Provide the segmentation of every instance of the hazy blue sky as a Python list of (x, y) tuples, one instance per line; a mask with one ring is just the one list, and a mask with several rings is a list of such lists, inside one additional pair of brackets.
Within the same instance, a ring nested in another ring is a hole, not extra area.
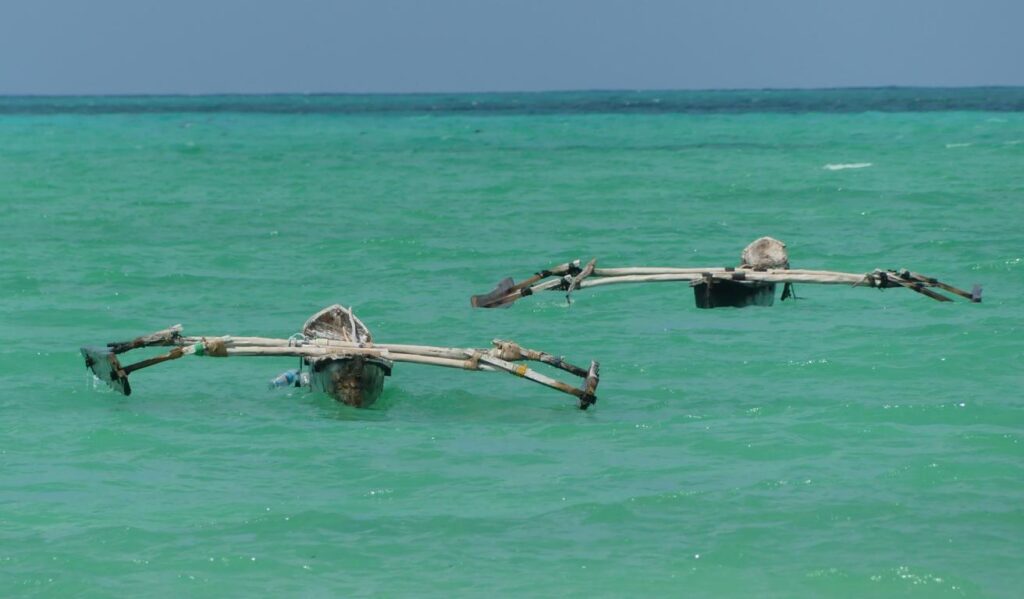
[(546, 1), (452, 0), (0, 0), (0, 94), (128, 93), (482, 91), (522, 90), (808, 87), (898, 85), (1024, 85), (1024, 0), (631, 0), (550, 0)]

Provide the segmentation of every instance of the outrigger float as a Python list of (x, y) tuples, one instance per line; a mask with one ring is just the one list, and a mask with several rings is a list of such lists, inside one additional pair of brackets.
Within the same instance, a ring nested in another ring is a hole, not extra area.
[(679, 268), (657, 267), (596, 268), (596, 257), (581, 267), (581, 260), (564, 263), (539, 272), (518, 284), (511, 278), (502, 279), (490, 293), (471, 296), (471, 306), (481, 308), (508, 307), (517, 300), (541, 291), (563, 291), (569, 304), (574, 290), (614, 284), (655, 282), (690, 282), (697, 308), (770, 306), (774, 303), (776, 284), (784, 284), (781, 300), (796, 299), (793, 288), (794, 283), (841, 285), (881, 289), (905, 288), (942, 302), (954, 301), (948, 296), (938, 293), (938, 289), (974, 302), (981, 302), (982, 287), (976, 284), (970, 292), (952, 286), (931, 277), (907, 270), (875, 270), (864, 274), (815, 270), (790, 269), (784, 242), (768, 237), (762, 237), (744, 248), (739, 267)]
[[(96, 377), (121, 394), (130, 395), (129, 374), (144, 368), (186, 356), (233, 357), (251, 356), (274, 357), (300, 357), (300, 369), (285, 372), (272, 381), (271, 386), (306, 386), (324, 392), (342, 403), (357, 407), (366, 407), (374, 403), (381, 393), (385, 377), (390, 376), (394, 362), (405, 362), (468, 370), (505, 372), (577, 397), (579, 409), (585, 410), (596, 402), (596, 391), (599, 381), (599, 363), (591, 362), (589, 369), (579, 367), (551, 354), (525, 348), (511, 341), (494, 340), (490, 349), (466, 349), (416, 345), (374, 343), (369, 329), (349, 309), (339, 305), (333, 305), (318, 312), (305, 323), (302, 332), (287, 339), (225, 336), (183, 336), (181, 324), (127, 341), (107, 343), (105, 347), (81, 347), (86, 366)], [(535, 371), (518, 361), (541, 362), (584, 379), (578, 388)], [(168, 353), (123, 366), (117, 356), (134, 349), (158, 346), (173, 347)]]

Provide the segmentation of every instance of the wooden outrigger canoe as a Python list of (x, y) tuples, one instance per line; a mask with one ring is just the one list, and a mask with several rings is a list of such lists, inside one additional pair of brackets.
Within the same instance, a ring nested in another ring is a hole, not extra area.
[[(309, 367), (308, 379), (310, 387), (353, 407), (366, 407), (372, 405), (383, 391), (384, 378), (391, 375), (393, 362), (381, 357), (358, 355), (350, 357), (327, 356), (323, 357), (305, 357), (302, 362)], [(353, 314), (352, 310), (335, 304), (311, 316), (303, 326), (302, 335), (304, 339), (324, 339), (332, 341), (362, 345), (373, 342), (372, 335), (364, 323)], [(302, 386), (303, 377), (298, 376), (296, 382)]]
[(582, 266), (579, 259), (540, 271), (518, 284), (511, 278), (505, 278), (489, 293), (471, 296), (470, 300), (472, 307), (487, 308), (508, 307), (517, 300), (541, 291), (564, 291), (569, 303), (574, 290), (613, 284), (656, 282), (688, 282), (693, 289), (697, 308), (773, 306), (777, 283), (785, 284), (781, 299), (796, 298), (792, 288), (795, 283), (829, 284), (882, 289), (891, 288), (906, 288), (941, 302), (953, 301), (950, 297), (939, 293), (936, 289), (964, 298), (976, 303), (981, 301), (982, 286), (976, 284), (970, 292), (957, 288), (931, 277), (907, 270), (875, 270), (864, 274), (817, 270), (790, 269), (784, 243), (766, 237), (754, 241), (744, 250), (740, 267), (699, 267), (693, 268), (657, 267), (596, 268), (596, 258)]
[[(335, 304), (320, 311), (307, 321), (302, 332), (288, 339), (253, 337), (213, 336), (191, 337), (182, 335), (182, 326), (178, 325), (124, 342), (112, 342), (103, 347), (81, 347), (86, 365), (94, 375), (116, 391), (125, 395), (132, 394), (128, 376), (135, 371), (160, 363), (191, 355), (217, 357), (255, 356), (296, 356), (301, 358), (302, 368), (282, 375), (275, 379), (289, 385), (306, 386), (323, 392), (343, 403), (357, 407), (366, 407), (374, 403), (381, 393), (385, 377), (390, 376), (393, 363), (406, 362), (469, 370), (500, 371), (524, 378), (576, 397), (579, 408), (584, 410), (597, 402), (596, 389), (599, 383), (599, 364), (593, 361), (586, 370), (548, 353), (524, 348), (511, 341), (494, 340), (492, 348), (482, 349), (375, 343), (367, 327), (347, 308)], [(522, 361), (540, 362), (582, 378), (582, 385), (576, 387), (516, 363)], [(173, 347), (168, 353), (123, 366), (118, 356), (135, 349), (156, 346)]]

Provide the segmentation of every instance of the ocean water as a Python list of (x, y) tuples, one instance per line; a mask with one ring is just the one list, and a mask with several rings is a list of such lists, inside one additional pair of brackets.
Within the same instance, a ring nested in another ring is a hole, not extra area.
[[(1024, 309), (1024, 89), (1001, 89), (246, 97), (0, 98), (0, 595), (21, 596), (451, 596), (1016, 597), (1024, 581)], [(120, 340), (182, 322), (188, 334), (290, 336), (315, 310), (335, 302), (353, 306), (381, 342), (487, 347), (496, 336), (602, 367), (597, 406), (581, 413), (570, 398), (507, 375), (398, 364), (378, 406), (360, 411), (303, 391), (270, 392), (265, 383), (295, 360), (188, 358), (135, 373), (131, 398), (98, 386), (84, 368), (78, 346)], [(538, 294), (506, 310), (470, 310), (468, 299), (509, 275), (519, 278), (568, 259), (597, 257), (599, 266), (728, 266), (761, 234), (786, 240), (794, 267), (852, 271), (908, 267), (963, 287), (984, 285), (984, 303), (939, 303), (909, 291), (797, 285), (800, 300), (763, 308), (697, 310), (688, 285), (664, 283), (580, 290), (569, 307), (561, 293)]]

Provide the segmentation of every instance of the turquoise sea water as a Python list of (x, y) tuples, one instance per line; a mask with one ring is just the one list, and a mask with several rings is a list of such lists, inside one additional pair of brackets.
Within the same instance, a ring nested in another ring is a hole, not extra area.
[[(4, 596), (819, 596), (1015, 597), (1024, 582), (1024, 345), (1024, 89), (418, 96), (0, 99), (0, 593)], [(266, 391), (266, 382), (294, 360), (189, 358), (136, 373), (128, 399), (93, 383), (78, 354), (78, 346), (122, 339), (182, 322), (187, 333), (288, 336), (315, 310), (334, 302), (352, 305), (381, 341), (486, 347), (495, 336), (603, 366), (598, 405), (580, 413), (569, 398), (506, 375), (398, 365), (378, 407), (357, 411), (315, 394)], [(468, 296), (567, 259), (598, 257), (598, 266), (733, 266), (745, 244), (763, 234), (786, 240), (794, 267), (854, 271), (908, 267), (964, 287), (985, 285), (985, 303), (938, 303), (908, 291), (797, 285), (799, 300), (766, 308), (697, 310), (686, 284), (620, 286), (577, 292), (570, 308), (558, 292), (527, 298), (509, 310), (470, 310)]]

